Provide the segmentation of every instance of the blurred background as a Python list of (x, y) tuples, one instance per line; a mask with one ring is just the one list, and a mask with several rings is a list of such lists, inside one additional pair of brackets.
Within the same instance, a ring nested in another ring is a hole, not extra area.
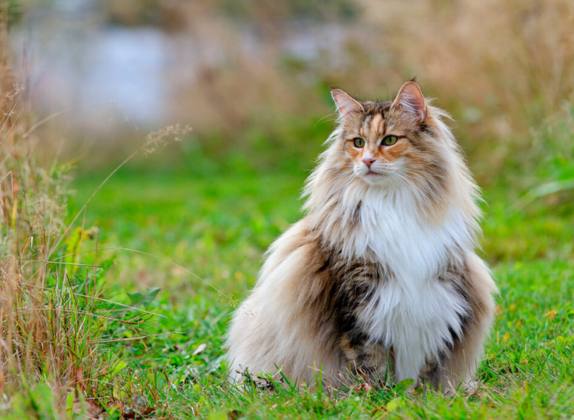
[(130, 150), (151, 131), (176, 122), (193, 126), (193, 142), (184, 142), (172, 157), (182, 163), (200, 149), (203, 157), (221, 159), (222, 155), (239, 154), (248, 166), (273, 168), (286, 162), (304, 162), (306, 170), (332, 126), (333, 110), (328, 88), (338, 86), (361, 98), (391, 98), (403, 81), (416, 75), (427, 96), (436, 97), (436, 104), (451, 112), (456, 122), (452, 125), (483, 184), (505, 175), (504, 167), (541, 160), (539, 145), (532, 141), (532, 132), (554, 117), (568, 114), (574, 87), (574, 3), (569, 0), (483, 0), (440, 0), (418, 1), (337, 0), (328, 2), (297, 0), (267, 1), (235, 0), (29, 0), (10, 3), (13, 46), (18, 62), (29, 74), (26, 84), (36, 114), (43, 120), (44, 143), (52, 143), (85, 166), (104, 164), (120, 150)]

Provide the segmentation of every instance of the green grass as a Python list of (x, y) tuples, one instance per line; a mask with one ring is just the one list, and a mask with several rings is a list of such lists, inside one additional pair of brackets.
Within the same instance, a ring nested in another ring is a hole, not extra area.
[[(273, 390), (239, 389), (225, 382), (224, 337), (232, 312), (254, 283), (266, 247), (285, 228), (300, 217), (300, 192), (306, 173), (301, 169), (257, 172), (233, 165), (201, 175), (176, 171), (122, 170), (104, 186), (89, 206), (82, 224), (100, 227), (99, 254), (114, 261), (105, 278), (109, 298), (145, 310), (136, 323), (111, 323), (100, 350), (115, 368), (107, 372), (99, 391), (102, 396), (98, 401), (113, 417), (132, 412), (148, 415), (186, 417), (194, 414), (216, 419), (244, 415), (252, 417), (383, 416), (390, 414), (403, 417), (507, 418), (572, 417), (574, 413), (574, 305), (574, 222), (568, 204), (553, 208), (543, 203), (517, 211), (513, 194), (503, 187), (486, 190), (483, 254), (493, 267), (499, 289), (497, 318), (479, 374), (482, 385), (477, 395), (448, 398), (434, 392), (408, 392), (404, 386), (381, 390), (348, 389), (332, 395), (325, 391), (277, 387)], [(79, 177), (71, 209), (78, 209), (105, 174)]]

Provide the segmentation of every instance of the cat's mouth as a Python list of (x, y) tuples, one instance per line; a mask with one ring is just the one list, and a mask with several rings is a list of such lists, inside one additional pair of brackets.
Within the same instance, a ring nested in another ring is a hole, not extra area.
[(364, 175), (367, 176), (379, 176), (383, 175), (381, 173), (370, 170), (368, 170), (368, 172)]

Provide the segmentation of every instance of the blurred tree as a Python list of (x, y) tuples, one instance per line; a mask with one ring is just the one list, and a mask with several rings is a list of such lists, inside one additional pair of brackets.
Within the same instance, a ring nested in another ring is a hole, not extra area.
[(137, 26), (146, 25), (158, 27), (167, 31), (179, 31), (184, 27), (185, 21), (184, 17), (179, 13), (182, 1), (180, 0), (173, 1), (159, 0), (124, 0), (120, 1), (106, 0), (103, 3), (105, 19), (112, 24), (127, 26)]
[[(192, 6), (210, 10), (215, 14), (220, 14), (234, 21), (256, 27), (261, 25), (270, 26), (279, 29), (286, 23), (294, 21), (317, 21), (350, 20), (356, 17), (359, 11), (355, 1), (351, 0), (334, 0), (329, 2), (300, 0), (265, 1), (243, 0), (205, 0), (201, 5)], [(152, 25), (171, 30), (177, 30), (182, 28), (184, 21), (179, 11), (183, 8), (190, 6), (189, 2), (185, 0), (124, 0), (120, 1), (104, 0), (104, 11), (108, 21), (112, 23), (129, 26), (144, 25)]]
[(313, 0), (311, 1), (303, 0), (262, 1), (248, 0), (236, 1), (234, 0), (217, 0), (218, 6), (225, 13), (232, 18), (245, 21), (254, 21), (263, 14), (270, 15), (285, 20), (294, 20), (298, 19), (302, 20), (329, 21), (336, 19), (343, 20), (348, 20), (356, 17), (359, 10), (355, 2), (351, 0), (335, 0), (328, 2)]
[(8, 26), (9, 27), (18, 22), (21, 18), (22, 14), (21, 5), (18, 0), (0, 0), (0, 7), (2, 8), (1, 12), (5, 19)]

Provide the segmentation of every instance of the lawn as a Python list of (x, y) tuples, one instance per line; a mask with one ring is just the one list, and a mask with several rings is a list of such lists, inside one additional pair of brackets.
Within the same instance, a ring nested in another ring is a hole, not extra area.
[[(266, 248), (280, 232), (300, 217), (300, 191), (306, 175), (305, 165), (258, 171), (245, 169), (244, 164), (217, 165), (204, 173), (190, 169), (121, 169), (91, 200), (81, 223), (86, 229), (96, 225), (99, 231), (97, 243), (82, 244), (82, 253), (97, 252), (97, 260), (110, 266), (101, 281), (107, 299), (132, 307), (131, 322), (111, 322), (98, 348), (111, 367), (104, 373), (96, 405), (103, 406), (112, 417), (133, 414), (182, 417), (194, 415), (215, 419), (247, 417), (360, 417), (383, 416), (442, 418), (574, 417), (574, 245), (574, 223), (571, 210), (549, 202), (535, 203), (525, 208), (517, 206), (517, 196), (504, 183), (485, 189), (483, 255), (491, 263), (500, 292), (497, 301), (497, 318), (478, 374), (482, 385), (476, 394), (446, 397), (431, 391), (408, 391), (405, 383), (386, 389), (349, 388), (332, 394), (321, 388), (313, 390), (276, 386), (272, 389), (237, 388), (227, 383), (223, 343), (232, 312), (254, 283)], [(70, 215), (77, 211), (107, 173), (97, 172), (78, 176), (74, 183), (75, 193), (70, 204)]]

